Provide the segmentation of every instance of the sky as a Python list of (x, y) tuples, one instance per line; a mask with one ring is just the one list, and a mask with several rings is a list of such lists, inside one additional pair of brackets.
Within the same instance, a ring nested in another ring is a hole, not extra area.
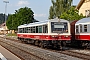
[[(7, 2), (7, 7), (6, 14), (11, 14), (15, 13), (15, 10), (17, 10), (26, 6), (27, 7), (31, 8), (34, 13), (34, 18), (39, 21), (46, 20), (48, 19), (49, 13), (49, 9), (51, 5), (52, 5), (51, 0), (7, 0), (8, 1), (10, 2), (8, 4)], [(5, 7), (6, 3), (2, 2), (5, 1), (7, 1), (5, 0), (0, 0), (0, 13), (5, 13)], [(78, 4), (80, 0), (73, 0), (73, 5), (77, 5)]]

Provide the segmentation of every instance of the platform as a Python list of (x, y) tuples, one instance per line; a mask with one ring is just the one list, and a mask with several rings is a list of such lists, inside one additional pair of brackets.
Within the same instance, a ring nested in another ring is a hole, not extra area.
[(0, 60), (7, 60), (4, 56), (0, 53)]
[(2, 60), (2, 56), (4, 59), (5, 60), (6, 57), (6, 60), (22, 60), (16, 56), (4, 48), (0, 45), (0, 52), (3, 56), (0, 55), (1, 56), (1, 60)]

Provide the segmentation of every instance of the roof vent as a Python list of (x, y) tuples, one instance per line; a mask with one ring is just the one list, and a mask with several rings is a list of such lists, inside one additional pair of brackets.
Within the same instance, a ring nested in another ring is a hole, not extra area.
[(59, 21), (57, 22), (60, 22), (60, 20), (57, 16), (55, 19)]

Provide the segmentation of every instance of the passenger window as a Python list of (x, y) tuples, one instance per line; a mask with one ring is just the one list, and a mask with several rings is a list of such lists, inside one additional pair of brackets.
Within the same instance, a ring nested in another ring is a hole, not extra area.
[(79, 28), (80, 27), (76, 26), (76, 33), (79, 33)]
[(36, 33), (38, 33), (38, 26), (36, 26)]
[(32, 33), (35, 33), (35, 27), (32, 27)]
[(23, 28), (23, 33), (25, 33), (25, 29), (24, 31), (25, 28)]
[(43, 33), (48, 33), (48, 29), (47, 25), (43, 25)]
[(28, 27), (28, 33), (31, 33), (31, 27)]
[(22, 31), (20, 27), (18, 30), (18, 33), (22, 33)]
[(31, 34), (32, 32), (32, 27), (30, 27), (31, 29)]
[(80, 32), (82, 32), (82, 25), (80, 25)]
[(26, 33), (27, 29), (25, 27), (24, 29), (24, 33)]
[(18, 33), (21, 33), (21, 28), (19, 28), (18, 31)]
[(43, 33), (45, 33), (45, 25), (43, 25)]
[(25, 28), (26, 32), (27, 34), (28, 32), (28, 27)]
[(45, 33), (48, 33), (48, 27), (49, 26), (45, 25)]
[(42, 33), (42, 26), (39, 26), (39, 33)]
[(87, 25), (84, 25), (84, 32), (87, 32)]

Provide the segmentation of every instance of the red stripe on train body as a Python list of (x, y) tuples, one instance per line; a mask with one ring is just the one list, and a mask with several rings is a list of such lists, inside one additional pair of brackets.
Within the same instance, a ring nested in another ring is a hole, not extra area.
[(76, 40), (89, 40), (90, 42), (90, 35), (76, 35), (75, 38), (76, 36)]
[(28, 38), (32, 39), (45, 40), (71, 40), (71, 39), (70, 35), (34, 35), (22, 34), (17, 34), (19, 38)]

